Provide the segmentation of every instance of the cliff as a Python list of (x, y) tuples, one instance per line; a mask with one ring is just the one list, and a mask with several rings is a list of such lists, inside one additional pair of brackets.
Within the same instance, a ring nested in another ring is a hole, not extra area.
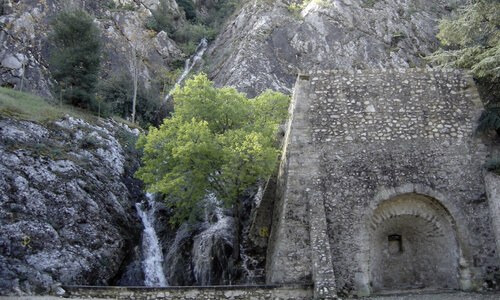
[(223, 31), (207, 50), (207, 57), (209, 58), (210, 74), (219, 85), (232, 85), (253, 96), (268, 88), (291, 94), (297, 71), (318, 70), (384, 69), (426, 67), (425, 56), (437, 49), (439, 44), (435, 36), (437, 21), (452, 9), (448, 1), (409, 0), (401, 1), (354, 0), (308, 1), (256, 1), (248, 1), (238, 14), (225, 27)]
[(135, 202), (142, 197), (140, 183), (132, 177), (139, 163), (133, 145), (139, 131), (112, 120), (86, 120), (68, 116), (54, 120), (30, 121), (17, 118), (6, 118), (4, 109), (0, 121), (0, 222), (0, 294), (47, 293), (58, 283), (70, 284), (108, 285), (117, 273), (124, 259), (140, 238), (141, 223), (136, 214)]
[[(147, 30), (145, 25), (151, 14), (151, 10), (157, 7), (159, 0), (133, 1), (129, 0), (92, 1), (76, 0), (72, 1), (52, 0), (38, 1), (40, 0), (16, 1), (4, 0), (0, 17), (0, 86), (21, 89), (21, 84), (24, 91), (37, 94), (46, 97), (51, 97), (51, 89), (53, 84), (50, 79), (49, 67), (47, 60), (49, 55), (48, 34), (50, 30), (50, 23), (57, 13), (65, 9), (78, 7), (84, 9), (95, 16), (95, 21), (100, 29), (104, 45), (103, 56), (102, 76), (105, 77), (115, 71), (126, 71), (130, 69), (129, 60), (132, 46), (145, 49), (143, 55), (143, 62), (139, 74), (140, 78), (148, 82), (154, 78), (163, 71), (169, 69), (168, 65), (172, 60), (185, 57), (183, 53), (173, 40), (163, 31), (153, 34), (152, 30)], [(179, 8), (175, 1), (166, 0), (167, 5), (173, 15), (180, 15)], [(185, 21), (181, 18), (177, 21), (171, 20), (174, 24)]]
[[(138, 132), (111, 120), (88, 120), (68, 116), (47, 121), (20, 120), (13, 111), (0, 117), (0, 169), (3, 175), (0, 179), (0, 226), (0, 293), (45, 293), (57, 283), (103, 285), (120, 283), (137, 284), (141, 282), (140, 250), (135, 249), (140, 237), (141, 225), (133, 205), (143, 197), (139, 185), (131, 176), (139, 163), (130, 142)], [(437, 49), (436, 22), (454, 8), (447, 0), (343, 0), (285, 1), (252, 0), (244, 3), (222, 28), (205, 53), (203, 68), (218, 85), (231, 85), (252, 97), (269, 88), (291, 95), (299, 71), (334, 70), (384, 70), (417, 67), (427, 69), (425, 56)], [(1, 4), (0, 27), (0, 85), (35, 93), (50, 98), (52, 86), (47, 62), (48, 52), (47, 36), (51, 19), (57, 12), (69, 7), (82, 7), (94, 15), (105, 45), (102, 78), (116, 71), (127, 72), (131, 43), (138, 43), (145, 51), (140, 76), (145, 83), (151, 83), (187, 57), (166, 31), (155, 33), (146, 29), (145, 23), (160, 0), (65, 1), (61, 0), (39, 0), (17, 1), (3, 0)], [(209, 272), (196, 272), (194, 244), (209, 240), (218, 232), (209, 229), (224, 225), (224, 230), (232, 229), (227, 217), (213, 218), (193, 230), (175, 233), (168, 228), (168, 209), (162, 206), (158, 228), (165, 258), (164, 268), (177, 277), (168, 279), (171, 284), (228, 283), (233, 278), (222, 278), (227, 262), (213, 262)], [(172, 23), (187, 22), (184, 14), (174, 0), (166, 0), (168, 7), (178, 19), (171, 19)], [(199, 14), (207, 14), (216, 1), (194, 1)], [(255, 269), (263, 269), (265, 249), (258, 249), (256, 264)], [(268, 222), (255, 230), (254, 235), (267, 238)], [(227, 245), (223, 239), (214, 247), (225, 253)], [(259, 270), (257, 281), (264, 277)]]
[[(380, 69), (426, 67), (425, 56), (437, 49), (436, 29), (437, 21), (457, 6), (449, 1), (412, 0), (398, 1), (361, 0), (269, 1), (246, 1), (226, 23), (205, 54), (205, 64), (204, 69), (219, 86), (230, 85), (253, 96), (268, 88), (291, 94), (298, 70), (321, 70)], [(105, 44), (105, 63), (103, 69), (103, 77), (117, 70), (128, 70), (127, 54), (132, 42), (146, 49), (140, 77), (147, 82), (158, 79), (162, 72), (171, 71), (176, 60), (186, 58), (178, 45), (167, 32), (156, 33), (146, 29), (145, 25), (152, 12), (159, 4), (159, 0), (116, 0), (100, 2), (47, 0), (43, 1), (33, 0), (20, 2), (5, 0), (0, 18), (0, 42), (0, 85), (19, 88), (23, 79), (23, 90), (50, 97), (51, 85), (47, 61), (48, 52), (47, 35), (50, 20), (56, 12), (68, 7), (83, 7), (95, 16)], [(167, 0), (167, 4), (173, 18), (170, 22), (176, 27), (187, 22), (183, 11), (174, 0)], [(195, 5), (199, 15), (217, 14), (212, 1), (196, 1)]]

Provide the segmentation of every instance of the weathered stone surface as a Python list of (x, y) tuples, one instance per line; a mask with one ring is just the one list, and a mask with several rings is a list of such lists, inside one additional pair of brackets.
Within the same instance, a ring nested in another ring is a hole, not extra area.
[(195, 299), (219, 300), (221, 299), (234, 300), (306, 300), (313, 299), (313, 294), (312, 287), (308, 285), (273, 285), (271, 286), (222, 286), (200, 287), (182, 287), (160, 288), (155, 289), (147, 288), (122, 287), (91, 287), (65, 286), (69, 296), (76, 298), (106, 298), (143, 300), (156, 299), (182, 300)]
[(427, 63), (422, 59), (440, 45), (435, 37), (437, 20), (447, 13), (445, 7), (449, 1), (398, 1), (394, 0), (382, 1), (334, 0), (332, 1), (304, 1), (309, 3), (305, 8), (295, 13), (289, 11), (290, 1), (249, 1), (225, 27), (222, 33), (210, 46), (206, 54), (211, 59), (210, 74), (218, 85), (231, 85), (253, 96), (268, 88), (290, 94), (298, 71), (330, 69), (335, 70), (382, 69), (422, 67)]
[(1, 63), (2, 66), (8, 69), (20, 69), (22, 66), (22, 64), (20, 60), (15, 57), (17, 56), (8, 56), (4, 58)]
[[(27, 1), (9, 1), (9, 7), (0, 18), (1, 27), (0, 32), (0, 86), (19, 88), (24, 73), (23, 86), (23, 91), (34, 93), (46, 97), (51, 97), (51, 82), (48, 61), (48, 38), (50, 21), (54, 13), (70, 7), (80, 7), (96, 17), (95, 21), (101, 30), (105, 54), (103, 64), (103, 74), (107, 74), (128, 69), (131, 44), (138, 48), (144, 49), (143, 54), (146, 63), (141, 66), (140, 76), (148, 85), (150, 79), (159, 72), (169, 69), (168, 62), (174, 59), (183, 57), (182, 51), (163, 31), (151, 39), (151, 31), (147, 30), (144, 25), (151, 12), (158, 4), (160, 0), (136, 1), (132, 0), (120, 1), (113, 1), (118, 5), (133, 4), (136, 9), (132, 11), (123, 9), (107, 9), (103, 1), (90, 1), (78, 0), (74, 1), (50, 0), (31, 0)], [(176, 1), (167, 1), (168, 6), (175, 14), (180, 14)], [(25, 69), (22, 73), (22, 61), (20, 56), (25, 57)]]
[[(267, 283), (314, 281), (316, 295), (320, 296), (324, 275), (335, 283), (328, 283), (339, 294), (367, 295), (375, 291), (422, 288), (474, 290), (488, 288), (498, 288), (499, 264), (491, 222), (482, 176), (482, 164), (489, 151), (483, 139), (471, 137), (481, 104), (471, 78), (453, 70), (424, 70), (400, 69), (383, 71), (313, 71), (299, 74), (291, 109), (291, 114), (278, 181), (279, 185), (268, 254)], [(327, 247), (320, 243), (324, 226), (321, 222), (326, 222)], [(330, 259), (334, 270), (328, 269)]]
[(485, 172), (485, 183), (487, 195), (491, 216), (493, 228), (493, 231), (495, 235), (496, 245), (496, 249), (497, 253), (500, 253), (500, 177), (493, 173)]
[(118, 271), (131, 246), (138, 241), (140, 230), (134, 204), (142, 195), (139, 183), (131, 178), (138, 165), (138, 159), (128, 152), (127, 147), (132, 147), (126, 137), (131, 137), (135, 134), (126, 126), (110, 121), (102, 121), (92, 124), (82, 120), (68, 117), (54, 123), (40, 124), (26, 121), (0, 120), (0, 158), (0, 225), (2, 229), (0, 233), (0, 294), (36, 294), (50, 292), (54, 283), (104, 285), (108, 284)]

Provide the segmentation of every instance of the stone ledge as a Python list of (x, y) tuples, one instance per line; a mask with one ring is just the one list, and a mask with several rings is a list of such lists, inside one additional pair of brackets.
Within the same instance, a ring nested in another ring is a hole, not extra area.
[(308, 289), (313, 287), (312, 283), (308, 284), (281, 284), (259, 285), (225, 285), (203, 286), (177, 286), (157, 287), (135, 286), (92, 286), (70, 285), (61, 285), (62, 288), (68, 291), (81, 289), (86, 290), (136, 290), (152, 291), (181, 290), (211, 290), (209, 289), (218, 290), (245, 290), (260, 289), (264, 290), (277, 289), (288, 289), (292, 290), (297, 289)]
[(154, 287), (132, 286), (123, 287), (117, 286), (62, 286), (66, 293), (64, 297), (75, 298), (127, 299), (136, 300), (192, 300), (196, 299), (215, 300), (223, 299), (230, 300), (282, 300), (286, 299), (293, 300), (298, 300), (313, 299), (313, 284), (277, 284), (275, 285), (246, 285), (224, 286), (186, 286), (164, 287)]

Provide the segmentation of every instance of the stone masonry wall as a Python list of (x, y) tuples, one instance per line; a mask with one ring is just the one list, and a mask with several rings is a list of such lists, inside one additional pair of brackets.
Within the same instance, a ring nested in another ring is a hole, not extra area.
[(194, 287), (180, 287), (158, 288), (136, 287), (104, 287), (76, 286), (63, 286), (67, 293), (66, 297), (75, 298), (128, 299), (135, 300), (152, 300), (156, 299), (173, 300), (191, 300), (204, 299), (208, 300), (212, 299), (223, 300), (251, 300), (255, 299), (264, 300), (307, 300), (313, 298), (312, 287), (304, 285), (296, 285), (276, 286), (216, 286)]
[[(268, 283), (277, 282), (283, 279), (275, 274), (286, 274), (287, 282), (301, 282), (306, 275), (294, 268), (307, 260), (290, 254), (307, 253), (312, 267), (308, 272), (315, 284), (315, 293), (319, 285), (334, 287), (337, 293), (367, 295), (377, 290), (373, 285), (383, 274), (375, 269), (374, 254), (370, 249), (383, 249), (386, 245), (379, 245), (375, 237), (374, 212), (382, 204), (390, 208), (391, 199), (409, 199), (392, 201), (401, 207), (395, 208), (393, 217), (407, 221), (393, 222), (388, 232), (417, 230), (412, 238), (403, 235), (406, 254), (420, 249), (411, 249), (429, 240), (427, 233), (417, 227), (409, 229), (411, 217), (429, 228), (426, 224), (439, 216), (438, 227), (451, 228), (437, 237), (440, 247), (451, 247), (457, 267), (452, 276), (458, 277), (458, 283), (444, 283), (439, 288), (456, 288), (467, 290), (495, 286), (499, 276), (499, 264), (482, 174), (482, 169), (488, 150), (482, 139), (471, 137), (481, 106), (472, 78), (454, 70), (412, 70), (400, 70), (349, 72), (321, 71), (300, 74), (296, 84), (284, 157), (278, 181), (280, 185), (275, 211), (282, 212), (273, 221), (268, 258)], [(422, 257), (422, 262), (413, 262), (417, 275), (408, 282), (408, 288), (425, 287), (430, 271), (424, 272), (427, 257)], [(431, 217), (418, 212), (405, 213), (404, 200), (418, 208), (424, 198), (436, 208)], [(325, 247), (313, 239), (325, 232), (328, 236)], [(307, 233), (290, 237), (285, 233), (296, 228)], [(296, 217), (301, 210), (310, 212), (302, 219)], [(425, 253), (433, 253), (431, 244)], [(318, 223), (324, 222), (323, 226), (311, 226)]]

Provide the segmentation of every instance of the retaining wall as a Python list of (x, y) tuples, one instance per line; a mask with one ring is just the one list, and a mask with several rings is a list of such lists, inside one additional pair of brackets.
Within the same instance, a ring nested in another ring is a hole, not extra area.
[(219, 286), (185, 287), (152, 288), (144, 287), (109, 287), (75, 286), (63, 286), (63, 288), (68, 294), (69, 298), (103, 298), (122, 299), (145, 300), (159, 299), (178, 300), (186, 300), (201, 299), (208, 300), (212, 299), (241, 300), (283, 300), (287, 299), (294, 300), (305, 300), (313, 298), (313, 294), (312, 285), (267, 285), (263, 286)]
[[(326, 297), (334, 293), (367, 295), (379, 289), (446, 288), (470, 290), (494, 286), (500, 270), (482, 172), (489, 150), (484, 140), (472, 136), (482, 106), (472, 78), (460, 71), (411, 69), (376, 71), (316, 71), (299, 74), (295, 89), (278, 181), (278, 188), (267, 260), (267, 283), (293, 283), (314, 281), (316, 297)], [(443, 274), (459, 279), (433, 288), (428, 282), (439, 282), (439, 276), (429, 268), (433, 261), (441, 261), (434, 254), (440, 252), (438, 247), (451, 248), (453, 270)], [(422, 226), (429, 223), (426, 213), (406, 212), (413, 207), (425, 205), (434, 209), (428, 213), (440, 219), (436, 225), (443, 228), (438, 238), (431, 235), (432, 223), (425, 232)], [(395, 206), (387, 210), (396, 221), (386, 221), (376, 229), (377, 208), (385, 203)], [(391, 236), (400, 238), (401, 250), (389, 259), (388, 254)], [(380, 268), (388, 268), (394, 278), (406, 278), (402, 284), (390, 283)], [(392, 264), (394, 260), (405, 258), (406, 262)], [(427, 253), (416, 257), (408, 253)], [(414, 274), (411, 278), (403, 274)]]

